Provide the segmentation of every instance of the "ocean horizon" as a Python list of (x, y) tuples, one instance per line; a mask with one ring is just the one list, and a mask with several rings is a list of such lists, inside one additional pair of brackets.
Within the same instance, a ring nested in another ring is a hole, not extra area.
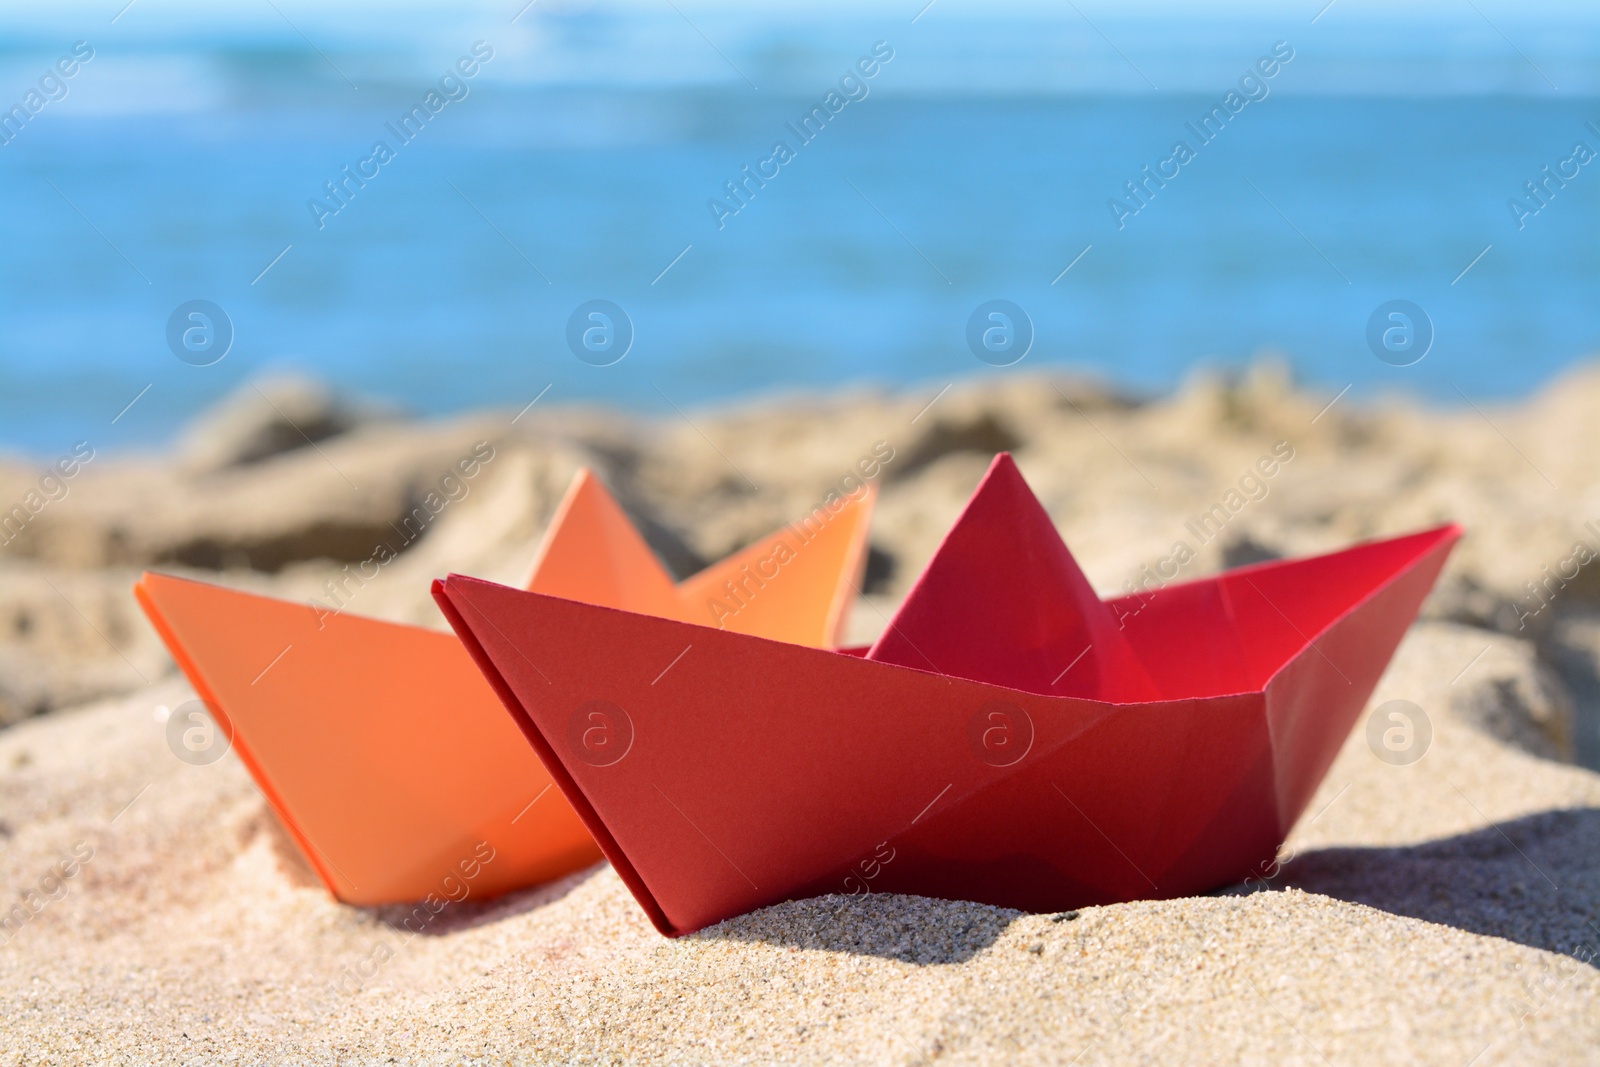
[[(787, 393), (914, 385), (1066, 366), (1138, 393), (1168, 392), (1200, 365), (1228, 368), (1274, 353), (1310, 388), (1446, 403), (1519, 398), (1600, 351), (1600, 169), (1584, 157), (1600, 151), (1600, 41), (1593, 12), (1394, 15), (1361, 8), (1160, 20), (1022, 10), (995, 21), (942, 9), (758, 16), (716, 9), (679, 14), (579, 6), (438, 13), (401, 31), (294, 7), (262, 24), (82, 8), (13, 19), (0, 58), (0, 108), (24, 107), (0, 139), (0, 172), (8, 193), (0, 239), (0, 448), (47, 454), (89, 435), (113, 449), (159, 447), (198, 411), (257, 375), (296, 371), (424, 415), (545, 398), (660, 412)], [(979, 352), (973, 322), (1016, 330), (1024, 351)], [(226, 352), (180, 353), (173, 339), (227, 334)], [(627, 345), (594, 359), (575, 339), (613, 336)], [(194, 300), (221, 311), (223, 324), (188, 317)], [(75, 72), (34, 89), (78, 49)], [(1398, 355), (1373, 339), (1404, 336)]]

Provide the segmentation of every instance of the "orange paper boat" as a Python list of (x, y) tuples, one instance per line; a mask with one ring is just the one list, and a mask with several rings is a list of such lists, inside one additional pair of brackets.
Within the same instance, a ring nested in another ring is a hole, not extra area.
[[(133, 590), (140, 605), (316, 873), (338, 900), (363, 905), (409, 902), (451, 889), (444, 879), (471, 865), (473, 893), (486, 897), (545, 881), (598, 860), (600, 852), (453, 634), (366, 618), (148, 572)], [(559, 507), (526, 585), (550, 596), (621, 606), (690, 623), (721, 618), (728, 629), (821, 646), (831, 642), (853, 597), (863, 559), (871, 493), (858, 495), (814, 533), (820, 550), (758, 585), (761, 562), (797, 536), (789, 527), (675, 587), (599, 480), (583, 470)], [(481, 864), (480, 842), (489, 843), (494, 859)], [(735, 603), (724, 583), (745, 593)]]
[(534, 748), (658, 929), (675, 936), (768, 904), (825, 893), (900, 892), (1041, 911), (1200, 892), (1246, 878), (1269, 861), (1305, 808), (1443, 565), (1460, 529), (1452, 525), (1313, 558), (1266, 563), (1108, 603), (1099, 602), (1008, 457), (999, 457), (879, 642), (868, 652), (808, 648), (530, 593), (456, 575), (434, 585), (435, 597)]

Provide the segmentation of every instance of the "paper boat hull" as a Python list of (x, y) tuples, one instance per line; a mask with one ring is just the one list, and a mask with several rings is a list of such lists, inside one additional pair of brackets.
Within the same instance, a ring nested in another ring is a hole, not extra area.
[(463, 885), (475, 900), (544, 882), (596, 861), (601, 853), (526, 743), (453, 635), (349, 615), (319, 614), (309, 606), (150, 573), (135, 587), (136, 597), (194, 689), (231, 737), (234, 749), (314, 871), (338, 900), (359, 905), (410, 903), (434, 896), (459, 899)]
[(473, 656), (625, 882), (663, 933), (677, 935), (783, 900), (826, 893), (902, 892), (1043, 911), (1123, 900), (1187, 895), (1238, 881), (1264, 868), (1307, 804), (1428, 592), (1459, 531), (1450, 527), (1311, 559), (1268, 564), (1164, 590), (1123, 623), (1135, 651), (1163, 691), (1192, 695), (1136, 704), (1053, 697), (537, 595), (455, 575), (435, 586), (435, 596)]

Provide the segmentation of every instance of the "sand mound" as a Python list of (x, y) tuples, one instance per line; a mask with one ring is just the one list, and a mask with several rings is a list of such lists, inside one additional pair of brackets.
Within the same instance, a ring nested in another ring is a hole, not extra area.
[[(29, 692), (12, 717), (114, 694), (0, 730), (0, 950), (1, 1062), (472, 1063), (476, 1062), (951, 1062), (1569, 1063), (1595, 1060), (1600, 1037), (1600, 776), (1569, 761), (1595, 762), (1600, 616), (1594, 569), (1550, 583), (1600, 510), (1600, 476), (1592, 451), (1571, 448), (1600, 416), (1600, 380), (1583, 375), (1516, 409), (1479, 413), (1331, 408), (1261, 371), (1241, 383), (1201, 381), (1170, 401), (1139, 405), (1064, 379), (956, 388), (919, 415), (931, 396), (803, 401), (644, 426), (577, 411), (487, 415), (425, 427), (365, 421), (305, 447), (198, 474), (168, 462), (95, 460), (67, 496), (36, 515), (30, 542), (0, 551), (0, 693)], [(1413, 701), (1432, 724), (1425, 754), (1405, 766), (1379, 760), (1358, 726), (1285, 849), (1282, 866), (1212, 896), (1033, 917), (978, 905), (886, 896), (820, 898), (772, 907), (675, 942), (659, 938), (607, 866), (508, 899), (454, 903), (412, 935), (397, 910), (342, 907), (317, 886), (234, 757), (193, 768), (168, 752), (160, 712), (191, 698), (122, 600), (130, 574), (206, 531), (218, 554), (186, 563), (199, 574), (288, 595), (312, 596), (345, 559), (305, 531), (386, 523), (476, 441), (493, 441), (497, 458), (350, 609), (435, 623), (424, 580), (449, 568), (514, 580), (574, 466), (598, 465), (671, 564), (684, 571), (805, 510), (879, 440), (893, 445), (874, 535), (874, 576), (855, 618), (859, 637), (881, 626), (1002, 438), (1103, 590), (1141, 581), (1185, 538), (1198, 555), (1182, 575), (1457, 517), (1470, 533), (1372, 701)], [(254, 520), (276, 508), (278, 545), (300, 545), (278, 567), (249, 566)], [(1294, 454), (1271, 479), (1241, 483), (1255, 460), (1285, 441)], [(182, 509), (185, 526), (149, 505), (150, 492)], [(318, 489), (344, 472), (362, 489)]]

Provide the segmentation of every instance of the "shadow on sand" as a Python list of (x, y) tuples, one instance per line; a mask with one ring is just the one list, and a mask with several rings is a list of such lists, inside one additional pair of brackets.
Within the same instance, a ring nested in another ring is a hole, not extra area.
[(487, 900), (478, 900), (469, 896), (459, 901), (448, 901), (435, 913), (425, 904), (380, 906), (360, 909), (394, 930), (432, 936), (444, 936), (507, 919), (558, 901), (606, 866), (601, 862), (539, 886), (510, 893)]
[(921, 965), (962, 963), (994, 943), (1021, 912), (981, 904), (884, 893), (864, 895), (831, 895), (786, 903), (739, 916), (689, 936), (704, 939), (756, 943), (869, 956)]
[(1411, 917), (1571, 956), (1600, 969), (1600, 807), (1550, 810), (1454, 837), (1403, 847), (1326, 849), (1295, 856), (1266, 889), (1289, 886)]
[[(1551, 810), (1451, 838), (1405, 847), (1325, 849), (1296, 856), (1268, 886), (1230, 886), (1221, 893), (1272, 891), (1287, 886), (1572, 957), (1600, 970), (1600, 807)], [(977, 904), (887, 894), (866, 896), (831, 896), (792, 902), (732, 919), (692, 936), (866, 955), (916, 964), (961, 963), (991, 945), (1021, 913)], [(1068, 921), (1071, 913), (1057, 914), (1057, 921)]]

